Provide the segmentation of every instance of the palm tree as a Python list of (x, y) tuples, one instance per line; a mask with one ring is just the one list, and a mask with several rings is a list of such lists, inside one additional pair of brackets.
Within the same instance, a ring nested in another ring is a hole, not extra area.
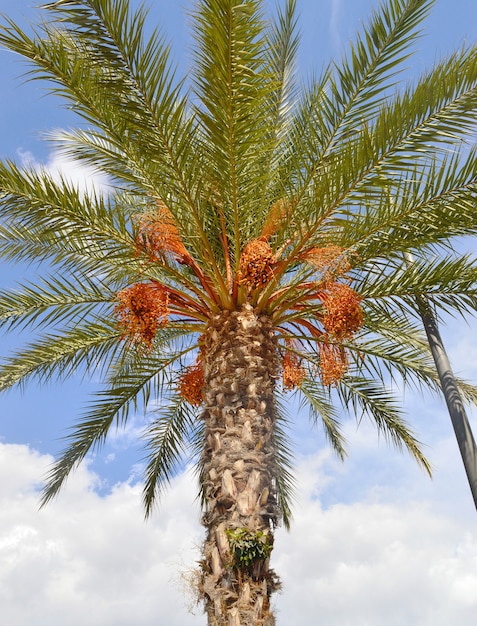
[[(104, 386), (70, 436), (68, 445), (51, 470), (43, 495), (43, 504), (55, 496), (69, 475), (89, 452), (100, 448), (111, 429), (125, 424), (131, 409), (152, 407), (143, 436), (148, 456), (144, 474), (144, 502), (146, 515), (186, 457), (195, 460), (206, 536), (196, 584), (211, 626), (274, 625), (269, 599), (280, 583), (269, 564), (276, 524), (289, 525), (293, 482), (286, 400), (297, 398), (309, 407), (312, 422), (322, 427), (339, 458), (346, 456), (337, 407), (369, 415), (382, 433), (430, 471), (415, 434), (404, 420), (393, 387), (394, 380), (438, 390), (438, 380), (420, 323), (415, 294), (422, 294), (434, 309), (463, 314), (477, 310), (477, 263), (451, 249), (454, 238), (476, 232), (477, 154), (469, 144), (477, 117), (477, 56), (475, 48), (463, 49), (438, 64), (413, 85), (398, 90), (394, 82), (432, 2), (428, 0), (388, 0), (372, 16), (340, 64), (332, 64), (300, 91), (293, 71), (297, 49), (295, 0), (286, 0), (273, 17), (266, 16), (261, 0), (199, 0), (193, 13), (194, 46), (190, 75), (178, 79), (162, 34), (145, 28), (146, 11), (131, 9), (128, 0), (58, 0), (45, 5), (46, 17), (30, 34), (8, 19), (0, 31), (1, 44), (29, 60), (32, 78), (42, 78), (84, 121), (77, 130), (55, 132), (52, 138), (64, 153), (108, 175), (109, 187), (85, 193), (66, 180), (55, 181), (47, 171), (4, 162), (0, 164), (1, 252), (5, 260), (41, 262), (44, 279), (0, 294), (0, 317), (6, 328), (36, 328), (35, 340), (2, 362), (0, 388), (37, 381), (63, 380), (77, 371), (103, 376)], [(459, 382), (466, 399), (477, 400), (476, 388)], [(412, 267), (403, 262), (406, 252), (416, 257)]]

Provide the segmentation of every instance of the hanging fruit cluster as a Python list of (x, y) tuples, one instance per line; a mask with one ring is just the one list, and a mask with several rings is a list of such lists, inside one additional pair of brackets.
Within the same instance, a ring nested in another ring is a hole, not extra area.
[(168, 255), (182, 262), (191, 257), (185, 247), (174, 220), (173, 216), (168, 208), (162, 201), (158, 201), (156, 211), (143, 213), (138, 219), (138, 232), (136, 238), (137, 254), (145, 252), (151, 261), (156, 261), (165, 262)]
[(327, 333), (339, 340), (350, 338), (360, 329), (363, 323), (363, 313), (360, 305), (361, 299), (359, 295), (348, 284), (336, 282), (329, 282), (326, 286), (321, 297), (325, 311), (322, 319), (322, 324)]
[[(295, 203), (280, 199), (270, 209), (259, 237), (250, 240), (243, 248), (235, 275), (232, 270), (226, 235), (222, 233), (221, 237), (227, 269), (227, 283), (232, 306), (241, 306), (246, 301), (256, 302), (265, 288), (276, 279), (277, 285), (270, 289), (269, 303), (277, 300), (286, 321), (276, 323), (276, 333), (284, 339), (281, 345), (282, 384), (285, 391), (300, 387), (307, 375), (306, 363), (315, 374), (317, 366), (323, 385), (336, 385), (345, 375), (350, 365), (350, 354), (346, 345), (363, 326), (363, 314), (360, 295), (350, 286), (349, 273), (351, 269), (350, 256), (347, 251), (333, 244), (304, 248), (299, 254), (287, 240), (280, 250), (274, 250), (270, 242), (285, 222), (290, 226)], [(199, 333), (206, 331), (209, 312), (208, 303), (193, 289), (189, 292), (164, 285), (155, 279), (131, 285), (117, 293), (115, 311), (123, 336), (135, 344), (151, 350), (157, 333), (172, 318), (193, 320)], [(157, 200), (155, 210), (143, 214), (137, 219), (136, 254), (143, 255), (150, 262), (173, 268), (175, 263), (187, 265), (198, 280), (205, 296), (221, 308), (221, 297), (213, 282), (200, 268), (186, 248), (172, 213), (163, 201)], [(196, 363), (183, 369), (177, 380), (177, 391), (190, 405), (199, 406), (203, 401), (204, 374), (200, 354)], [(293, 297), (288, 302), (286, 295), (287, 286), (280, 285), (280, 279), (289, 266), (296, 267), (301, 264), (308, 266), (307, 279), (300, 287), (303, 298), (297, 297), (297, 291), (289, 290)], [(271, 304), (270, 316), (276, 311)], [(286, 319), (292, 311), (292, 322)], [(311, 350), (316, 358), (309, 358)]]
[(257, 289), (266, 285), (273, 279), (273, 267), (275, 263), (274, 255), (271, 247), (269, 243), (262, 239), (253, 239), (245, 247), (241, 255), (238, 274), (238, 283), (245, 286), (250, 290)]
[(169, 294), (167, 288), (161, 284), (149, 282), (150, 283), (136, 283), (118, 292), (117, 297), (118, 303), (114, 309), (124, 336), (136, 344), (142, 344), (150, 351), (158, 329), (166, 324), (169, 316)]
[(284, 389), (289, 390), (300, 386), (306, 375), (306, 371), (302, 364), (302, 360), (296, 353), (292, 352), (293, 346), (292, 342), (288, 341), (286, 343), (287, 352), (286, 351), (282, 361), (282, 381)]
[(193, 406), (200, 406), (203, 401), (204, 376), (202, 364), (200, 360), (191, 366), (186, 367), (178, 379), (177, 388), (179, 395)]

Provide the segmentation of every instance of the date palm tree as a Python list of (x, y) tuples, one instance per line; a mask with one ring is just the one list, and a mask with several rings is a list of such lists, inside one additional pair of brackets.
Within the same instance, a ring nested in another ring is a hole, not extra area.
[[(398, 89), (395, 82), (432, 0), (388, 0), (375, 12), (339, 64), (333, 63), (300, 90), (294, 72), (298, 44), (295, 0), (286, 0), (271, 18), (261, 0), (198, 0), (192, 14), (194, 41), (190, 74), (179, 79), (162, 34), (147, 27), (144, 9), (131, 9), (128, 0), (57, 0), (45, 5), (46, 18), (29, 32), (6, 18), (0, 32), (0, 43), (29, 61), (32, 78), (41, 78), (83, 120), (77, 130), (56, 131), (51, 138), (63, 153), (106, 174), (109, 186), (85, 191), (38, 168), (23, 168), (8, 160), (0, 164), (1, 254), (5, 260), (39, 262), (45, 277), (0, 294), (0, 318), (6, 328), (36, 328), (35, 339), (2, 362), (0, 388), (37, 381), (63, 380), (77, 371), (102, 377), (105, 384), (69, 437), (68, 445), (51, 470), (43, 495), (44, 504), (56, 495), (73, 469), (140, 405), (146, 409), (144, 499), (146, 515), (185, 459), (195, 460), (206, 534), (196, 586), (211, 626), (255, 626), (275, 624), (269, 599), (280, 583), (269, 564), (276, 524), (289, 525), (293, 478), (286, 404), (292, 398), (308, 406), (312, 423), (322, 427), (337, 455), (344, 458), (346, 445), (340, 428), (339, 407), (372, 418), (381, 432), (430, 471), (415, 434), (403, 418), (393, 387), (394, 380), (438, 390), (438, 381), (419, 319), (415, 295), (422, 294), (433, 308), (465, 315), (477, 309), (477, 263), (451, 249), (454, 238), (476, 233), (477, 153), (469, 144), (477, 117), (477, 56), (475, 48), (462, 49), (436, 65), (413, 85)], [(461, 381), (460, 388), (468, 400), (477, 400), (476, 389)], [(412, 266), (403, 262), (406, 253), (415, 255)]]

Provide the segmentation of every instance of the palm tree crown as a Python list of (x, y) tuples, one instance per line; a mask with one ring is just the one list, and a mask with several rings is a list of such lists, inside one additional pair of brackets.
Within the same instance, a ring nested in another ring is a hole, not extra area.
[[(86, 193), (40, 169), (23, 169), (8, 160), (0, 164), (1, 249), (4, 259), (41, 261), (46, 272), (42, 283), (24, 285), (0, 295), (0, 318), (9, 329), (22, 325), (41, 329), (40, 338), (4, 361), (0, 374), (1, 389), (36, 379), (65, 378), (78, 370), (104, 374), (104, 387), (69, 439), (69, 444), (53, 468), (43, 495), (46, 503), (86, 454), (102, 444), (112, 426), (125, 424), (130, 409), (160, 398), (163, 408), (153, 412), (144, 433), (148, 455), (143, 489), (146, 513), (187, 454), (198, 459), (200, 486), (207, 518), (212, 498), (221, 503), (221, 516), (252, 485), (255, 468), (240, 483), (238, 457), (220, 472), (221, 497), (216, 496), (214, 455), (245, 414), (239, 435), (257, 455), (262, 447), (272, 482), (258, 492), (264, 520), (289, 523), (293, 479), (282, 396), (295, 393), (309, 406), (312, 422), (320, 423), (339, 457), (346, 455), (336, 406), (371, 415), (380, 430), (430, 471), (417, 439), (403, 419), (391, 387), (394, 379), (438, 389), (437, 379), (419, 323), (415, 294), (424, 294), (434, 308), (466, 314), (477, 309), (477, 263), (451, 249), (454, 238), (476, 232), (477, 155), (470, 142), (477, 117), (477, 56), (475, 48), (465, 48), (440, 62), (413, 85), (397, 90), (395, 80), (433, 0), (388, 0), (372, 16), (340, 64), (333, 63), (300, 91), (294, 71), (297, 49), (296, 0), (285, 0), (273, 19), (266, 18), (262, 0), (199, 0), (193, 14), (194, 41), (191, 74), (178, 79), (164, 38), (157, 30), (147, 35), (145, 10), (131, 11), (128, 0), (58, 0), (43, 6), (48, 18), (29, 35), (8, 19), (0, 31), (0, 43), (29, 60), (32, 78), (42, 78), (85, 121), (78, 130), (56, 131), (52, 138), (63, 152), (107, 174), (108, 188)], [(236, 548), (247, 524), (228, 523), (229, 552)], [(460, 383), (465, 396), (474, 402), (477, 392), (472, 386)], [(253, 430), (258, 414), (273, 425)], [(214, 597), (206, 576), (202, 591)], [(411, 266), (403, 258), (411, 251), (416, 260)], [(263, 541), (265, 561), (272, 545)]]

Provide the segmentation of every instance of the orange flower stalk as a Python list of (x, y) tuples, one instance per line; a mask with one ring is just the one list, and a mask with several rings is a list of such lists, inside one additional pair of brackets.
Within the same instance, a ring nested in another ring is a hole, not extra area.
[(322, 320), (323, 327), (329, 333), (338, 339), (350, 338), (356, 332), (360, 329), (363, 323), (363, 313), (360, 305), (361, 299), (357, 292), (348, 285), (341, 283), (333, 282), (327, 284), (326, 289), (323, 294), (320, 294), (325, 310)]
[(282, 363), (282, 375), (283, 389), (290, 390), (300, 386), (304, 379), (306, 374), (304, 367), (301, 364), (300, 358), (294, 353), (287, 350)]
[(250, 289), (255, 289), (267, 285), (273, 277), (273, 267), (275, 264), (275, 258), (271, 246), (265, 241), (261, 239), (252, 239), (245, 247), (241, 255), (238, 274), (238, 284), (247, 286)]
[(301, 258), (322, 272), (325, 278), (329, 279), (333, 276), (338, 276), (346, 274), (351, 268), (348, 258), (344, 249), (338, 246), (332, 245), (324, 247), (315, 247), (311, 248), (302, 254)]
[(191, 366), (187, 367), (178, 379), (177, 388), (180, 396), (194, 406), (200, 406), (203, 401), (204, 375), (202, 366), (200, 362), (199, 362)]
[(322, 383), (327, 386), (335, 385), (342, 379), (349, 367), (349, 361), (345, 350), (343, 347), (329, 343), (319, 343), (319, 353), (320, 359), (319, 366)]
[(267, 239), (276, 233), (285, 221), (290, 218), (291, 211), (293, 207), (293, 203), (286, 199), (280, 199), (271, 206), (261, 233), (260, 238)]
[(183, 243), (173, 217), (169, 209), (162, 201), (157, 201), (157, 211), (143, 214), (139, 218), (139, 228), (136, 240), (139, 250), (145, 250), (150, 256), (152, 260), (158, 260), (163, 261), (167, 255), (171, 255), (179, 261), (185, 261), (191, 258)]
[(143, 343), (150, 351), (155, 336), (159, 327), (164, 326), (167, 322), (169, 311), (169, 293), (165, 287), (157, 283), (137, 283), (118, 292), (117, 297), (118, 303), (115, 308), (115, 312), (124, 331), (124, 337), (128, 336), (133, 343)]

